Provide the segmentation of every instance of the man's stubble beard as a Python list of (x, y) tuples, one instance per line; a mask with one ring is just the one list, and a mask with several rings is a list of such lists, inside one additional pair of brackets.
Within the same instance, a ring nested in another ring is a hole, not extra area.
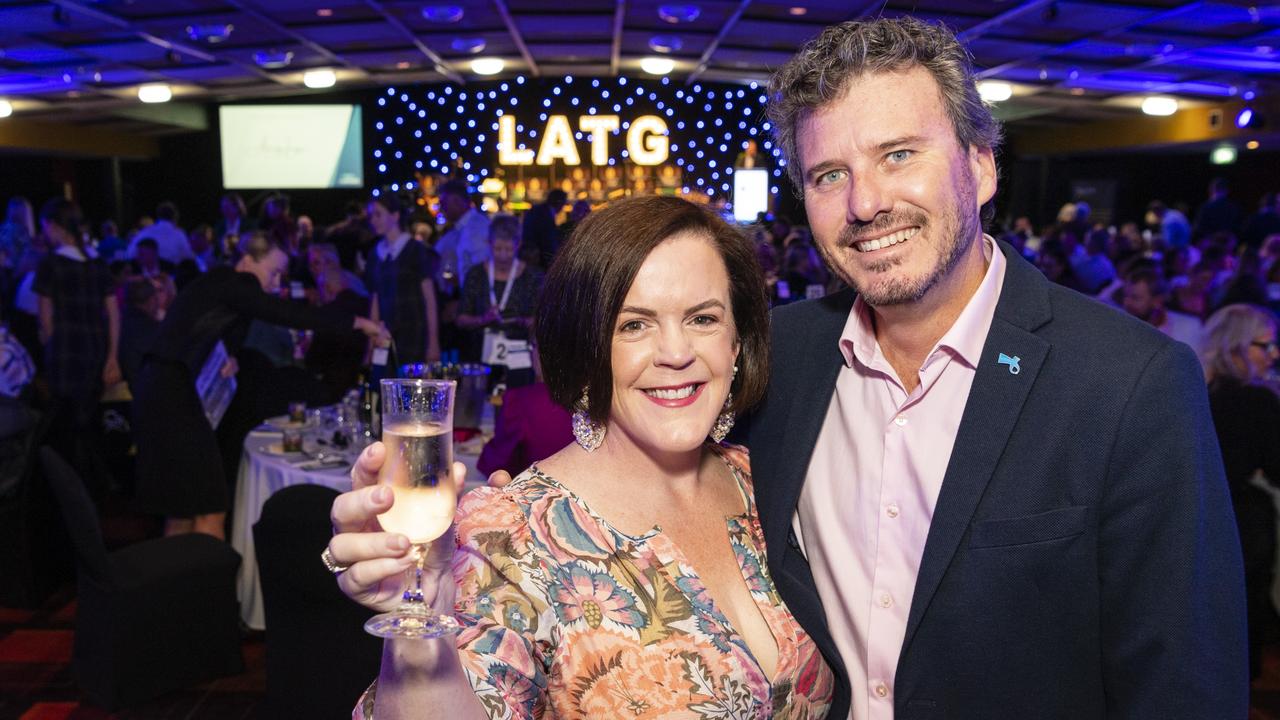
[[(939, 281), (948, 276), (976, 239), (980, 224), (980, 211), (973, 207), (976, 190), (973, 174), (966, 165), (962, 172), (955, 202), (946, 210), (937, 224), (944, 231), (938, 261), (928, 273), (917, 278), (892, 278), (880, 283), (873, 282), (862, 288), (844, 271), (837, 258), (838, 252), (859, 253), (853, 244), (861, 236), (878, 234), (887, 229), (905, 224), (920, 226), (920, 231), (908, 243), (928, 234), (928, 230), (935, 225), (925, 213), (913, 211), (889, 213), (857, 228), (846, 224), (840, 232), (834, 251), (822, 242), (815, 243), (827, 268), (857, 292), (872, 307), (884, 307), (919, 302)], [(872, 262), (867, 268), (872, 277), (887, 273), (902, 263), (899, 258)], [(945, 230), (949, 227), (955, 228), (948, 238)]]

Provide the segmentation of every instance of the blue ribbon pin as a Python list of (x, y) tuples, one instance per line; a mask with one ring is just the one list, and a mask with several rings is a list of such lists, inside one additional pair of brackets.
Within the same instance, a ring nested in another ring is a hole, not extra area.
[(1014, 356), (1011, 357), (1003, 353), (1000, 353), (998, 359), (998, 364), (1008, 365), (1010, 374), (1016, 375), (1020, 373), (1020, 356)]

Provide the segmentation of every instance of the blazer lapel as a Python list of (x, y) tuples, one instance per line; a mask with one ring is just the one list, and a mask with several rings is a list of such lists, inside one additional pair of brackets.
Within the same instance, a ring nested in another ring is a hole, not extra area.
[(999, 242), (1008, 262), (1002, 291), (965, 408), (932, 519), (916, 583), (900, 657), (905, 657), (914, 635), (970, 523), (980, 499), (995, 470), (1026, 399), (1049, 350), (1049, 343), (1031, 332), (1051, 319), (1046, 279), (1006, 244)]
[(774, 451), (769, 453), (774, 461), (763, 468), (760, 476), (768, 486), (771, 512), (761, 511), (765, 521), (762, 527), (768, 546), (780, 548), (789, 532), (808, 466), (826, 415), (843, 360), (839, 353), (838, 340), (853, 304), (854, 294), (849, 290), (818, 301), (821, 308), (816, 317), (792, 319), (796, 321), (813, 320), (805, 341), (794, 348), (787, 348), (789, 355), (784, 358), (775, 350), (775, 362), (786, 359), (787, 364), (780, 363), (775, 373), (787, 373), (790, 377), (782, 384), (789, 389), (790, 398), (783, 398), (785, 411), (784, 433)]

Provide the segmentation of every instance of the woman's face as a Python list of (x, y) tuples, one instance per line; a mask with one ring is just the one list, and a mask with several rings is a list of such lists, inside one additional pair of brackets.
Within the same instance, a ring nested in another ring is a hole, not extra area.
[(492, 249), (495, 265), (502, 267), (506, 267), (510, 266), (516, 255), (517, 247), (514, 240), (507, 238), (495, 238), (492, 244)]
[(612, 354), (613, 396), (606, 443), (624, 438), (652, 454), (692, 451), (704, 443), (716, 418), (722, 410), (731, 385), (739, 344), (732, 314), (728, 274), (723, 260), (711, 241), (700, 235), (680, 233), (667, 239), (651, 252), (640, 268), (613, 327)]
[(1259, 378), (1267, 376), (1275, 363), (1280, 357), (1280, 352), (1277, 348), (1276, 341), (1276, 332), (1274, 327), (1269, 327), (1255, 335), (1250, 345), (1246, 348), (1245, 357), (1250, 377)]
[(370, 226), (376, 235), (389, 238), (393, 235), (398, 234), (399, 226), (399, 213), (391, 213), (379, 202), (369, 202), (367, 209), (367, 213)]

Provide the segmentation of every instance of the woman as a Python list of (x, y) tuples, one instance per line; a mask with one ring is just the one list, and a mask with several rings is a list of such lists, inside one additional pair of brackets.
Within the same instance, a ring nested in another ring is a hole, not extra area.
[(193, 281), (174, 301), (143, 364), (134, 393), (134, 429), (138, 444), (137, 471), (137, 505), (166, 517), (166, 534), (196, 531), (223, 538), (225, 515), (228, 504), (226, 482), (217, 437), (205, 415), (195, 382), (217, 342), (224, 342), (231, 359), (223, 369), (224, 376), (235, 372), (234, 355), (241, 346), (251, 319), (292, 327), (336, 332), (358, 330), (374, 338), (385, 338), (385, 330), (379, 323), (335, 309), (314, 308), (277, 297), (280, 280), (287, 268), (288, 256), (258, 232), (243, 244), (244, 255), (234, 268), (217, 267)]
[(1260, 675), (1262, 645), (1276, 623), (1270, 594), (1275, 571), (1276, 515), (1272, 495), (1254, 483), (1259, 477), (1274, 487), (1280, 487), (1280, 397), (1265, 385), (1280, 354), (1277, 350), (1276, 324), (1273, 316), (1256, 307), (1241, 304), (1224, 307), (1211, 316), (1206, 326), (1200, 354), (1209, 385), (1209, 399), (1236, 515), (1244, 560), (1248, 619), (1250, 674), (1253, 679)]
[[(830, 703), (833, 680), (815, 645), (781, 602), (768, 574), (748, 471), (730, 462), (708, 438), (721, 439), (733, 415), (761, 398), (767, 375), (767, 314), (764, 285), (749, 242), (709, 212), (678, 198), (640, 195), (588, 216), (558, 255), (545, 284), (536, 324), (548, 388), (557, 403), (575, 408), (575, 444), (536, 464), (503, 489), (485, 488), (465, 495), (458, 512), (456, 556), (449, 541), (434, 543), (426, 574), (434, 580), (425, 596), (437, 610), (454, 611), (465, 628), (456, 639), (388, 642), (376, 691), (361, 706), (381, 719), (430, 717), (432, 707), (450, 707), (450, 717), (588, 718), (657, 717), (822, 718)], [(344, 592), (371, 608), (388, 609), (402, 593), (407, 539), (377, 532), (375, 516), (392, 504), (388, 488), (370, 487), (385, 451), (375, 443), (353, 471), (355, 489), (334, 501), (336, 530), (324, 559), (352, 566), (337, 578)]]
[(93, 445), (99, 433), (94, 427), (94, 416), (102, 390), (122, 380), (118, 357), (120, 315), (111, 275), (105, 265), (84, 247), (81, 213), (74, 203), (61, 197), (45, 202), (40, 213), (41, 228), (51, 247), (51, 252), (40, 262), (35, 275), (34, 290), (38, 297), (39, 336), (43, 347), (50, 393), (55, 403), (54, 442), (84, 477), (98, 483), (105, 481), (107, 472), (101, 454)]
[(414, 241), (408, 230), (409, 210), (398, 195), (384, 192), (371, 198), (368, 204), (368, 220), (373, 230), (380, 238), (367, 259), (366, 284), (371, 294), (372, 319), (386, 324), (395, 342), (397, 363), (436, 362), (440, 357), (438, 316), (433, 278), (437, 263), (432, 260), (432, 252), (422, 243)]
[[(470, 333), (470, 353), (464, 353), (464, 359), (500, 365), (506, 364), (490, 356), (490, 341), (485, 336), (495, 337), (499, 334), (513, 340), (527, 340), (537, 297), (543, 281), (544, 274), (517, 259), (519, 228), (517, 219), (510, 215), (499, 215), (491, 222), (489, 232), (491, 258), (486, 262), (475, 265), (468, 272), (464, 282), (457, 324)], [(511, 388), (533, 383), (532, 368), (510, 369), (502, 379)]]

